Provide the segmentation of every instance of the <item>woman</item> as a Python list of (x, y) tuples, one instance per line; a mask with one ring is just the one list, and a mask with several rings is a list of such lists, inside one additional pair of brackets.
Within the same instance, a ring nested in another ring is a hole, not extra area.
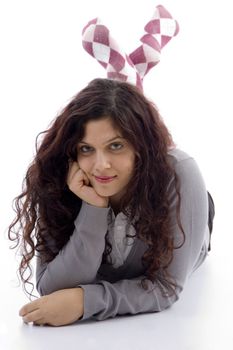
[(213, 202), (209, 200), (205, 185), (197, 165), (193, 158), (175, 147), (172, 138), (153, 104), (133, 85), (108, 79), (95, 79), (72, 100), (45, 133), (34, 160), (27, 171), (23, 193), (16, 198), (17, 217), (9, 229), (9, 237), (22, 247), (22, 259), (19, 270), (23, 283), (31, 283), (25, 276), (32, 258), (37, 256), (36, 285), (41, 297), (22, 307), (20, 314), (25, 322), (58, 326), (89, 318), (101, 320), (118, 315), (161, 311), (172, 305), (178, 298), (188, 277), (205, 260), (208, 250), (214, 210)]

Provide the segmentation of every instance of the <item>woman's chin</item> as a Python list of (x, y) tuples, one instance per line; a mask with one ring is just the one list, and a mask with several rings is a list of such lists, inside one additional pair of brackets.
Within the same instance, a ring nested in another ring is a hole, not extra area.
[(97, 194), (102, 197), (107, 198), (108, 198), (115, 194), (115, 193), (112, 194), (111, 192), (103, 191), (96, 191)]
[(98, 195), (105, 198), (110, 197), (116, 195), (116, 191), (112, 191), (107, 189), (103, 189), (97, 188), (94, 187), (95, 190)]

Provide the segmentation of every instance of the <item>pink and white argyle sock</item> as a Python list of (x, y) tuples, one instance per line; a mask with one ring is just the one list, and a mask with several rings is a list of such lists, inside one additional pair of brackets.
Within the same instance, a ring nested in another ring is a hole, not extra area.
[(82, 41), (84, 49), (92, 56), (106, 69), (108, 78), (111, 79), (126, 81), (138, 86), (138, 87), (142, 88), (141, 84), (141, 80), (138, 73), (130, 59), (123, 51), (111, 35), (107, 27), (102, 24), (99, 18), (95, 18), (88, 23), (84, 28), (82, 33), (83, 37), (83, 41)]
[(158, 5), (155, 10), (154, 14), (152, 18), (147, 24), (144, 28), (146, 33), (142, 36), (140, 40), (143, 43), (129, 55), (137, 70), (142, 80), (152, 67), (159, 63), (160, 60), (161, 50), (179, 31), (178, 22), (172, 18), (171, 14), (161, 5)]
[(143, 79), (150, 69), (157, 64), (160, 60), (161, 49), (178, 33), (179, 29), (177, 21), (173, 19), (171, 15), (162, 5), (158, 5), (152, 18), (147, 24), (144, 29), (146, 33), (142, 36), (140, 40), (142, 44), (129, 55), (125, 54), (116, 41), (112, 37), (107, 27), (102, 24), (99, 18), (96, 18), (90, 21), (84, 28), (82, 32), (83, 39), (82, 43), (85, 50), (92, 56), (106, 69), (108, 78), (129, 82), (143, 89)]

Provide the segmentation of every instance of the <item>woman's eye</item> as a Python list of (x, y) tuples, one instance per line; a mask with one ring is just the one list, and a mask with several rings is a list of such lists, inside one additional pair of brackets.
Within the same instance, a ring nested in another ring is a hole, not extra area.
[(88, 153), (92, 151), (93, 150), (92, 147), (88, 146), (81, 146), (79, 149), (80, 152), (83, 153)]
[(120, 143), (114, 143), (110, 145), (110, 148), (113, 150), (119, 150), (124, 147), (123, 146), (121, 143)]

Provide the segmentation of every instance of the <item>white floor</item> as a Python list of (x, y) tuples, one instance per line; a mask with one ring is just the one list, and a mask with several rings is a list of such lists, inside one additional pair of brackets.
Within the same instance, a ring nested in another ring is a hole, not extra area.
[(0, 350), (44, 350), (51, 349), (62, 350), (66, 348), (70, 350), (77, 349), (129, 349), (142, 350), (146, 349), (173, 350), (229, 350), (233, 348), (232, 316), (233, 312), (233, 282), (231, 248), (232, 239), (228, 240), (227, 223), (220, 219), (222, 209), (218, 209), (220, 214), (216, 216), (212, 247), (212, 251), (204, 264), (193, 275), (187, 283), (184, 291), (179, 301), (169, 309), (161, 313), (140, 315), (129, 317), (120, 317), (100, 322), (90, 321), (64, 327), (55, 328), (51, 327), (40, 327), (23, 324), (18, 314), (18, 310), (23, 304), (28, 302), (21, 289), (17, 285), (17, 280), (15, 276), (15, 267), (13, 254), (8, 251), (8, 245), (6, 241), (1, 239), (1, 258), (2, 276), (0, 306), (1, 313), (0, 328)]

